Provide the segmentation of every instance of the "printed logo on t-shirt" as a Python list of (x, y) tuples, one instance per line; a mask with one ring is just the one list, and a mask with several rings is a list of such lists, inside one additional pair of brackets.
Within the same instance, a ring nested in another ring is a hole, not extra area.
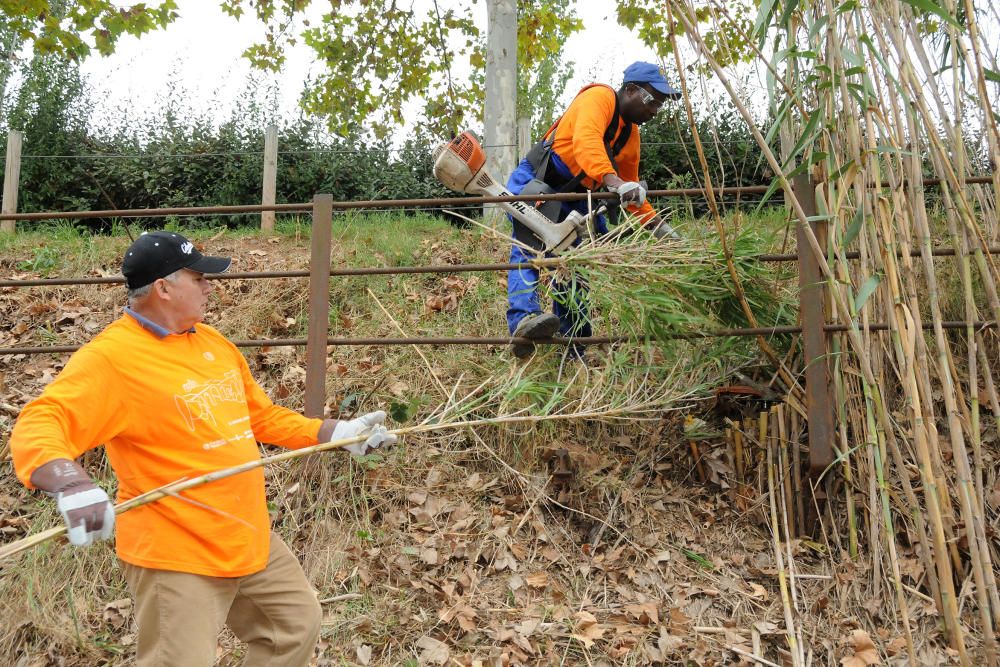
[(203, 421), (217, 426), (217, 422), (214, 412), (219, 405), (226, 403), (245, 403), (245, 397), (238, 370), (230, 370), (220, 379), (202, 383), (189, 379), (182, 387), (186, 393), (174, 396), (176, 406), (189, 429), (194, 431), (196, 421)]
[(210, 362), (215, 360), (215, 358), (214, 354), (210, 351), (205, 351), (203, 354), (204, 359), (205, 359)]

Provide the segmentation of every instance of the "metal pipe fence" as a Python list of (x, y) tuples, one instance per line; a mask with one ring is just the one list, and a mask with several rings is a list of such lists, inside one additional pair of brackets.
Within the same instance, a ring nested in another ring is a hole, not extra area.
[[(607, 199), (617, 196), (611, 193), (520, 195), (497, 197), (463, 197), (335, 202), (330, 195), (316, 195), (311, 203), (65, 212), (16, 213), (0, 214), (0, 221), (114, 218), (165, 217), (178, 215), (263, 213), (269, 211), (287, 213), (311, 213), (312, 223), (310, 268), (306, 271), (240, 272), (210, 276), (220, 280), (295, 278), (309, 278), (309, 318), (306, 338), (244, 340), (233, 341), (239, 347), (306, 346), (305, 414), (320, 417), (324, 410), (326, 350), (328, 346), (461, 345), (506, 345), (529, 340), (509, 337), (338, 338), (329, 336), (329, 281), (332, 276), (352, 276), (504, 271), (521, 268), (544, 268), (557, 260), (541, 259), (526, 263), (499, 263), (385, 267), (331, 268), (331, 236), (334, 212), (366, 208), (402, 208), (471, 205), (517, 201)], [(809, 252), (757, 255), (757, 262), (798, 262), (801, 326), (756, 327), (670, 335), (675, 339), (758, 336), (803, 335), (810, 469), (816, 476), (833, 462), (833, 406), (827, 344), (827, 334), (848, 330), (848, 325), (827, 323), (823, 280), (816, 259)], [(11, 288), (124, 283), (123, 277), (96, 277), (0, 280), (0, 288)], [(815, 184), (802, 174), (793, 183), (795, 194), (810, 218), (816, 215)], [(557, 337), (529, 342), (565, 345), (572, 343), (595, 344), (638, 342), (640, 338), (596, 336), (569, 339)], [(79, 345), (0, 347), (0, 356), (73, 352)], [(649, 197), (704, 197), (707, 191), (697, 188), (650, 190)], [(769, 186), (714, 188), (716, 196), (738, 196), (767, 193)], [(948, 321), (941, 325), (946, 329), (997, 327), (997, 322)], [(826, 241), (826, 221), (817, 218), (809, 222), (822, 245)], [(992, 175), (964, 179), (967, 184), (992, 183)], [(870, 323), (863, 329), (873, 331), (890, 330), (889, 323)], [(933, 256), (955, 256), (955, 249), (941, 247), (932, 251)], [(940, 179), (926, 179), (922, 186), (933, 187), (940, 184)], [(1000, 254), (1000, 247), (980, 248), (992, 254)], [(858, 259), (858, 252), (847, 252), (847, 259)], [(805, 247), (800, 228), (799, 248)], [(921, 250), (913, 250), (910, 255), (919, 256)], [(934, 326), (925, 322), (924, 329)]]

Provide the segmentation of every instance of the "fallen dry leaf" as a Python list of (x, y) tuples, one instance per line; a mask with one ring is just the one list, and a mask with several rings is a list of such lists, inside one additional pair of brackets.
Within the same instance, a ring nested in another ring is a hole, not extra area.
[(853, 655), (842, 658), (841, 663), (842, 667), (865, 667), (882, 664), (874, 644), (868, 633), (861, 629), (857, 629), (852, 632), (850, 642), (854, 651)]
[(422, 650), (419, 659), (422, 664), (428, 664), (443, 665), (450, 659), (450, 651), (447, 645), (438, 640), (428, 636), (423, 636), (416, 642), (416, 646)]
[(589, 647), (593, 646), (594, 641), (601, 638), (605, 631), (598, 622), (594, 615), (585, 611), (580, 611), (573, 615), (577, 618), (577, 623), (571, 636), (583, 643), (585, 647)]
[(543, 571), (525, 576), (524, 580), (527, 585), (533, 588), (540, 589), (546, 588), (549, 584), (549, 578), (547, 573)]
[(654, 626), (659, 624), (658, 609), (656, 604), (651, 602), (646, 603), (630, 605), (625, 605), (625, 611), (635, 617), (641, 625), (652, 625)]

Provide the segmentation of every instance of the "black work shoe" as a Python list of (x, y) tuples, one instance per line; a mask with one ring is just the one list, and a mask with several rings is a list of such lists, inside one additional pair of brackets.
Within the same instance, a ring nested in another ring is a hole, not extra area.
[[(513, 337), (535, 338), (548, 338), (552, 336), (558, 331), (560, 324), (559, 318), (555, 314), (538, 312), (527, 315), (520, 321), (513, 333)], [(513, 355), (521, 360), (531, 355), (534, 350), (534, 344), (516, 342), (511, 345)]]

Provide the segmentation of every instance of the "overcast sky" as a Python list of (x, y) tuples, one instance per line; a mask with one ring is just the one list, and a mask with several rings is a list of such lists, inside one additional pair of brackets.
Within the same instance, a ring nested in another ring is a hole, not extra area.
[[(182, 95), (192, 108), (214, 111), (220, 120), (228, 116), (251, 71), (240, 53), (263, 33), (255, 22), (245, 19), (239, 22), (223, 14), (216, 0), (178, 0), (180, 18), (165, 30), (145, 35), (140, 39), (123, 36), (115, 54), (107, 58), (95, 56), (85, 61), (83, 68), (95, 90), (96, 113), (113, 115), (119, 106), (128, 105), (134, 109), (152, 109), (169, 95)], [(592, 81), (620, 84), (623, 69), (634, 60), (655, 60), (654, 54), (633, 34), (616, 24), (613, 3), (606, 0), (577, 0), (577, 11), (585, 26), (584, 30), (570, 39), (566, 46), (565, 59), (576, 61), (576, 76), (569, 83), (565, 97), (567, 103), (581, 86)], [(297, 46), (287, 50), (288, 62), (277, 79), (281, 92), (280, 107), (285, 115), (297, 113), (297, 101), (304, 81), (313, 68), (309, 47)], [(479, 14), (475, 18), (485, 31), (486, 17), (485, 2), (475, 2)], [(314, 3), (319, 11), (326, 4)]]

